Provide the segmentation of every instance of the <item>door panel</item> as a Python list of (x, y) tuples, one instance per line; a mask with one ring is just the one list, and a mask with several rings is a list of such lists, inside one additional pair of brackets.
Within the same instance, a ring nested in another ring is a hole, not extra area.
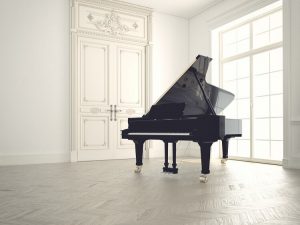
[(78, 42), (78, 86), (80, 91), (79, 96), (79, 122), (79, 130), (80, 140), (78, 152), (78, 160), (81, 161), (102, 159), (103, 154), (106, 158), (110, 158), (111, 152), (113, 148), (113, 138), (111, 135), (113, 128), (111, 122), (112, 118), (111, 105), (111, 101), (109, 93), (109, 69), (110, 71), (109, 57), (110, 43), (106, 41), (103, 41), (91, 38), (79, 37)]
[(139, 84), (140, 82), (140, 73), (141, 75), (140, 69), (139, 54), (136, 52), (120, 51), (120, 52), (120, 86), (120, 103), (123, 104), (139, 104), (140, 96)]
[(83, 116), (81, 120), (81, 138), (82, 136), (81, 143), (81, 149), (96, 149), (101, 150), (110, 148), (109, 147), (109, 142), (108, 138), (109, 130), (109, 124), (108, 126), (109, 121), (108, 116), (101, 116), (95, 117), (87, 116)]
[[(119, 133), (121, 129), (126, 129), (128, 126), (128, 117), (138, 117), (143, 115), (145, 110), (145, 48), (132, 45), (117, 45), (116, 49), (117, 55), (117, 96), (115, 108), (115, 118), (117, 122), (117, 129)], [(135, 156), (134, 149), (134, 142), (122, 139), (119, 134), (116, 139), (117, 146), (116, 147), (123, 155), (127, 154), (130, 158)]]
[(144, 107), (144, 97), (143, 93), (144, 89), (144, 73), (145, 75), (144, 68), (144, 47), (139, 48), (135, 46), (131, 46), (117, 46), (117, 65), (118, 71), (117, 69), (118, 76), (117, 74), (118, 84), (118, 89), (117, 94), (118, 92), (117, 106), (121, 107), (132, 108), (139, 108)]
[(117, 44), (109, 41), (80, 37), (78, 40), (78, 85), (80, 87), (79, 116), (80, 132), (80, 141), (78, 153), (78, 161), (133, 158), (135, 157), (134, 145), (132, 141), (125, 140), (121, 139), (120, 133), (122, 129), (126, 129), (128, 125), (128, 118), (134, 116), (140, 116), (144, 113), (145, 99), (145, 47), (138, 47), (133, 45)]
[(100, 43), (93, 42), (89, 40), (82, 39), (80, 46), (80, 69), (81, 97), (81, 103), (84, 105), (103, 105), (108, 106), (109, 103), (108, 96), (108, 46)]

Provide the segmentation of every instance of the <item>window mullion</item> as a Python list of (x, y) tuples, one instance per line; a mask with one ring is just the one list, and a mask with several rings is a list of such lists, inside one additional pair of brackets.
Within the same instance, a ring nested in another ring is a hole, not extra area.
[[(268, 51), (277, 48), (282, 47), (282, 42), (283, 41), (272, 44), (257, 49), (251, 49), (250, 47), (250, 50), (246, 52), (229, 57), (225, 58), (221, 58), (221, 63), (226, 63), (232, 61), (249, 56), (256, 54), (258, 54), (262, 52)], [(253, 36), (251, 42), (251, 44), (250, 42), (252, 48)], [(221, 45), (222, 47), (222, 44)]]

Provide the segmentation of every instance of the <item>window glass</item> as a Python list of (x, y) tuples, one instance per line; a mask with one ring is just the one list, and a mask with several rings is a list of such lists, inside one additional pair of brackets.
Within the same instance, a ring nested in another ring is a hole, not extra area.
[(262, 52), (264, 53), (257, 54), (253, 56), (253, 74), (256, 75), (267, 73), (269, 72), (269, 52)]
[(235, 95), (235, 99), (224, 111), (224, 115), (228, 118), (237, 118), (242, 120), (242, 137), (236, 138), (232, 140), (229, 148), (230, 155), (249, 158), (249, 157), (272, 160), (281, 160), (283, 153), (283, 60), (281, 43), (282, 41), (282, 10), (278, 10), (261, 17), (257, 17), (241, 25), (220, 34), (221, 40), (221, 60), (222, 79), (220, 79), (223, 88), (231, 92)]

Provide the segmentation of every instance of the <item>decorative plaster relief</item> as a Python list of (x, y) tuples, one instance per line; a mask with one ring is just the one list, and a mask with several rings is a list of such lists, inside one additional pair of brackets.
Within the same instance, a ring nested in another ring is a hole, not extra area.
[[(112, 10), (110, 13), (105, 14), (104, 20), (99, 20), (95, 19), (95, 15), (94, 17), (92, 13), (89, 13), (87, 17), (90, 22), (90, 23), (94, 24), (94, 26), (99, 30), (108, 33), (112, 35), (121, 35), (131, 30), (127, 25), (123, 24), (122, 24), (120, 16)], [(132, 26), (135, 31), (138, 27), (138, 25), (135, 21), (132, 25)]]

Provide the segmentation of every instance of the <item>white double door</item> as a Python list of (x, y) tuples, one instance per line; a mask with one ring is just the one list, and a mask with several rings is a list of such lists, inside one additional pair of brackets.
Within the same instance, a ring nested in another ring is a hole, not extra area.
[(78, 37), (77, 42), (77, 56), (78, 64), (77, 73), (78, 83), (77, 87), (78, 91), (78, 112), (77, 116), (78, 132), (78, 139), (77, 143), (78, 147), (78, 161), (131, 158), (135, 157), (134, 145), (132, 141), (125, 140), (121, 138), (121, 130), (127, 128), (129, 117), (141, 116), (145, 110), (145, 47), (127, 44), (113, 42), (90, 38)]

